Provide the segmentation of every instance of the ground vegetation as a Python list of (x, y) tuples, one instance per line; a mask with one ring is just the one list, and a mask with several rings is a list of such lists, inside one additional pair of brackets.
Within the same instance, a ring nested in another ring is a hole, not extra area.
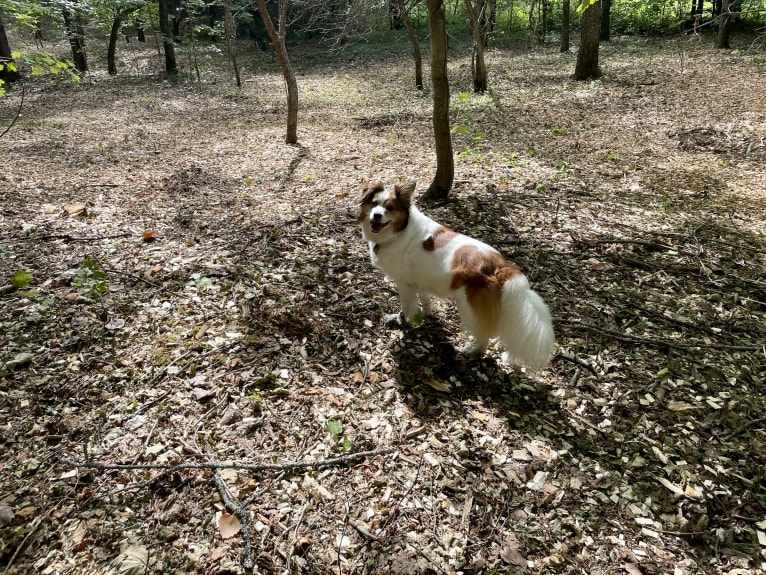
[[(575, 54), (529, 41), (490, 46), (485, 54), (491, 79), (487, 93), (472, 93), (470, 36), (452, 36), (448, 69), (456, 178), (448, 202), (427, 209), (435, 219), (494, 245), (523, 269), (554, 314), (558, 348), (549, 368), (534, 374), (503, 366), (496, 352), (471, 360), (453, 351), (464, 343), (454, 308), (442, 303), (421, 327), (404, 330), (381, 322), (397, 305), (396, 289), (371, 267), (356, 221), (358, 191), (363, 180), (416, 181), (425, 190), (435, 171), (431, 89), (412, 86), (411, 45), (401, 31), (382, 32), (327, 56), (324, 44), (300, 43), (291, 54), (301, 91), (300, 147), (284, 144), (284, 80), (275, 57), (239, 43), (243, 87), (236, 88), (225, 51), (203, 51), (195, 64), (182, 44), (176, 76), (167, 77), (156, 44), (132, 42), (118, 50), (119, 75), (108, 75), (105, 43), (88, 42), (89, 70), (78, 86), (61, 76), (31, 74), (0, 101), (0, 124), (14, 126), (0, 141), (5, 169), (0, 172), (0, 566), (5, 574), (198, 573), (666, 573), (757, 574), (766, 562), (766, 393), (766, 196), (766, 83), (758, 37), (731, 36), (732, 50), (717, 50), (712, 32), (661, 40), (616, 36), (603, 45), (600, 80), (573, 82)], [(49, 48), (64, 58), (67, 40)]]

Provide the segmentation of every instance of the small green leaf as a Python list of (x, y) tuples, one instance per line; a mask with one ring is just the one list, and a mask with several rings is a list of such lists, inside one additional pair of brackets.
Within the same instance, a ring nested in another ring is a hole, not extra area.
[(11, 283), (16, 289), (20, 289), (26, 287), (30, 282), (32, 278), (32, 275), (22, 268), (18, 270), (11, 281)]
[(343, 434), (343, 429), (342, 425), (339, 421), (335, 420), (331, 420), (327, 422), (326, 427), (327, 430), (331, 435), (336, 436)]

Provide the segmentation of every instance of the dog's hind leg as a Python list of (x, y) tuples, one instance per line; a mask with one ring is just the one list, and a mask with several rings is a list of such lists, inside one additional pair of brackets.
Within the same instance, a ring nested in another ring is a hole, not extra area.
[(460, 316), (463, 331), (472, 337), (472, 342), (466, 346), (459, 349), (459, 351), (473, 357), (481, 356), (486, 350), (493, 335), (491, 325), (483, 318), (476, 314), (473, 306), (469, 303), (464, 294), (457, 294), (455, 300)]

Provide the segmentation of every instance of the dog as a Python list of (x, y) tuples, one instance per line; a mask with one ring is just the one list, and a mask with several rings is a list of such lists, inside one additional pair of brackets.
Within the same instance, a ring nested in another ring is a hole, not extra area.
[(482, 242), (444, 227), (427, 216), (413, 205), (414, 182), (386, 187), (383, 183), (365, 183), (362, 188), (359, 216), (363, 237), (368, 242), (371, 262), (395, 282), (401, 301), (401, 312), (393, 316), (416, 326), (431, 312), (431, 296), (454, 300), (458, 309), (463, 330), (473, 336), (473, 344), (464, 350), (472, 356), (482, 356), (493, 338), (499, 339), (505, 349), (503, 362), (523, 365), (533, 370), (546, 366), (551, 357), (555, 339), (549, 309), (540, 296), (531, 289), (527, 278), (518, 267), (508, 262), (497, 250)]

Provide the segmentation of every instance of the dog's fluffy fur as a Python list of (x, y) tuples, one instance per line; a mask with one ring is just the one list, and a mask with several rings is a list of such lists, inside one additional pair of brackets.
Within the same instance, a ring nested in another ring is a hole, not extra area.
[(517, 267), (506, 261), (498, 251), (483, 242), (455, 232), (437, 223), (418, 210), (412, 203), (415, 183), (389, 187), (368, 183), (363, 186), (359, 219), (364, 237), (368, 241), (372, 263), (395, 282), (400, 295), (403, 320), (418, 324), (430, 311), (430, 296), (453, 299), (460, 313), (463, 329), (474, 336), (474, 344), (468, 351), (472, 354), (483, 354), (492, 338), (498, 338), (505, 348), (504, 361), (524, 364), (533, 369), (544, 367), (549, 361), (554, 343), (554, 334), (549, 310), (539, 295), (530, 288), (527, 278)]

